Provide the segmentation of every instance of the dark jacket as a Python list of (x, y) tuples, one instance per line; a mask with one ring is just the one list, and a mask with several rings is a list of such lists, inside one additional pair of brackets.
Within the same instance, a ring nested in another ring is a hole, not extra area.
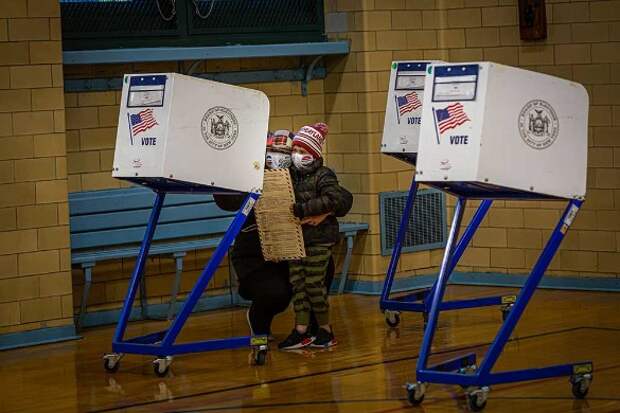
[[(266, 263), (263, 257), (258, 232), (256, 229), (256, 221), (253, 209), (248, 216), (240, 232), (235, 239), (235, 243), (230, 252), (230, 256), (236, 272), (240, 281), (252, 275), (258, 275), (265, 271), (280, 271), (288, 275), (288, 265), (286, 262), (282, 263)], [(232, 195), (215, 194), (214, 199), (219, 208), (228, 211), (237, 211), (240, 207), (246, 195), (230, 194)]]
[(292, 166), (290, 170), (296, 199), (293, 209), (295, 216), (302, 218), (331, 212), (335, 215), (329, 215), (319, 226), (303, 225), (304, 245), (331, 244), (338, 242), (340, 238), (339, 227), (336, 217), (341, 217), (347, 214), (352, 206), (353, 199), (352, 194), (340, 185), (334, 172), (323, 165), (323, 160), (319, 157), (309, 168), (301, 170)]

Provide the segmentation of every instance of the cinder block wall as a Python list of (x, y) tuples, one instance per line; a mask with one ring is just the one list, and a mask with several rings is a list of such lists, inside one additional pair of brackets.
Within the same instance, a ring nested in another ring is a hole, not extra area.
[(0, 4), (0, 334), (52, 327), (72, 325), (72, 294), (68, 226), (66, 153), (65, 146), (65, 120), (59, 8), (58, 0), (3, 0)]
[[(379, 153), (390, 66), (392, 59), (441, 59), (450, 61), (489, 60), (551, 74), (584, 83), (590, 93), (589, 163), (587, 200), (551, 267), (550, 274), (585, 276), (618, 277), (620, 265), (620, 148), (620, 0), (571, 1), (565, 0), (547, 0), (549, 39), (538, 42), (523, 42), (519, 39), (516, 0), (325, 0), (326, 13), (342, 13), (347, 27), (330, 27), (331, 39), (350, 39), (352, 51), (347, 57), (327, 57), (328, 78), (311, 82), (309, 97), (301, 97), (299, 81), (244, 85), (266, 91), (272, 106), (270, 128), (297, 128), (305, 123), (325, 119), (330, 125), (326, 159), (346, 187), (356, 195), (353, 211), (346, 219), (369, 222), (371, 231), (357, 242), (351, 270), (352, 278), (375, 281), (383, 279), (389, 259), (380, 255), (378, 192), (408, 189), (413, 172), (408, 165)], [(497, 202), (462, 261), (461, 271), (527, 273), (563, 207), (557, 202), (507, 202)], [(69, 192), (119, 187), (123, 184), (110, 178), (119, 96), (119, 92), (66, 93), (67, 119), (67, 161)], [(116, 307), (122, 299), (132, 261), (108, 263), (97, 267), (91, 304), (96, 308)], [(141, 65), (103, 65), (83, 67), (65, 66), (65, 77), (70, 78), (119, 76), (123, 73), (157, 71), (183, 71), (190, 65), (184, 62)], [(298, 58), (281, 59), (246, 59), (209, 62), (198, 71), (226, 71), (295, 68), (302, 64)], [(165, 301), (173, 271), (171, 259), (151, 259), (148, 268), (152, 301)], [(441, 258), (441, 250), (403, 254), (398, 274), (434, 273)], [(187, 259), (189, 268), (185, 289), (189, 288), (210, 253), (206, 251)], [(228, 271), (223, 267), (213, 285), (221, 290), (227, 286)], [(75, 295), (79, 296), (81, 275), (74, 272)], [(473, 212), (474, 204), (468, 208), (468, 216)]]
[[(620, 270), (620, 158), (618, 134), (620, 125), (620, 1), (595, 0), (587, 1), (547, 0), (548, 39), (537, 42), (524, 42), (519, 39), (517, 0), (344, 0), (328, 2), (330, 12), (347, 14), (348, 32), (333, 34), (337, 38), (350, 38), (353, 43), (353, 53), (334, 67), (326, 82), (326, 111), (344, 130), (339, 142), (331, 140), (330, 145), (344, 156), (344, 173), (359, 172), (360, 185), (355, 210), (371, 224), (371, 233), (360, 247), (357, 266), (361, 278), (379, 279), (387, 268), (387, 259), (379, 255), (378, 238), (377, 192), (407, 188), (412, 173), (405, 164), (378, 154), (377, 150), (386, 99), (389, 61), (401, 59), (440, 59), (450, 61), (488, 60), (550, 74), (584, 83), (590, 95), (589, 159), (587, 199), (552, 266), (549, 274), (586, 276), (617, 277)], [(555, 202), (499, 202), (493, 209), (461, 262), (460, 271), (526, 273), (533, 264), (546, 238), (561, 212), (562, 204)], [(403, 273), (436, 271), (439, 255), (435, 252), (404, 255), (400, 269)], [(475, 205), (470, 205), (469, 216)]]

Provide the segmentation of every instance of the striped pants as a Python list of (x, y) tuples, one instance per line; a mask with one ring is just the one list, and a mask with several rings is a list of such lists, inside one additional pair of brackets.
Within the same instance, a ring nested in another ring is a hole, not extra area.
[(308, 325), (310, 320), (310, 311), (313, 311), (319, 325), (325, 325), (329, 323), (328, 305), (327, 294), (325, 283), (326, 271), (332, 251), (332, 246), (318, 245), (313, 246), (306, 246), (306, 257), (300, 260), (293, 261), (289, 262), (290, 281), (292, 285), (293, 293), (293, 303), (297, 325)]

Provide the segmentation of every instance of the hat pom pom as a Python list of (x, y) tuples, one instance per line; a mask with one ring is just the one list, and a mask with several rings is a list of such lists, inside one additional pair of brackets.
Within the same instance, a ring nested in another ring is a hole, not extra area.
[(313, 126), (313, 128), (320, 132), (324, 139), (327, 137), (328, 131), (328, 125), (324, 123), (320, 122), (319, 123), (315, 123)]

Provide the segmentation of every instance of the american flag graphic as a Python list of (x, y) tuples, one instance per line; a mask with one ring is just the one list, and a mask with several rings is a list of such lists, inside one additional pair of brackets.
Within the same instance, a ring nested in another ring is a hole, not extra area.
[(399, 115), (401, 116), (406, 113), (412, 111), (421, 107), (422, 105), (416, 93), (417, 92), (411, 92), (403, 96), (397, 97), (397, 103), (399, 111)]
[(435, 110), (437, 123), (439, 130), (440, 134), (442, 134), (446, 131), (457, 127), (470, 120), (467, 116), (463, 109), (463, 105), (460, 103), (455, 103), (443, 109), (439, 109)]
[(130, 114), (130, 124), (132, 132), (134, 136), (151, 128), (158, 124), (153, 115), (153, 109), (149, 108), (142, 111), (136, 114)]

